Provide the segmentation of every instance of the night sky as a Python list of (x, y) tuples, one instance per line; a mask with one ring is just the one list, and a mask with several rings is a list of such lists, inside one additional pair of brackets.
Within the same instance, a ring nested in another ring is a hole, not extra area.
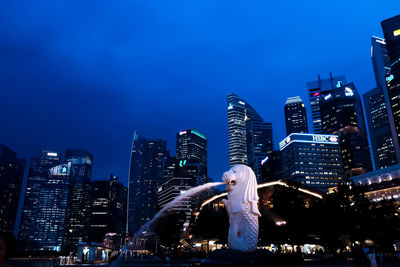
[(326, 79), (331, 71), (335, 75), (346, 75), (349, 82), (353, 81), (361, 94), (375, 86), (370, 56), (370, 35), (383, 36), (380, 25), (381, 20), (400, 14), (399, 0), (387, 1), (273, 1), (211, 1), (2, 1), (0, 11), (0, 143), (7, 145), (21, 156), (29, 158), (39, 156), (42, 149), (85, 149), (94, 155), (93, 179), (102, 179), (113, 173), (127, 183), (133, 131), (137, 131), (146, 137), (167, 139), (169, 151), (175, 154), (175, 133), (183, 129), (194, 128), (208, 135), (209, 176), (218, 180), (228, 167), (228, 151), (226, 95), (234, 92), (252, 105), (265, 120), (273, 123), (275, 149), (285, 134), (283, 108), (287, 97), (300, 95), (310, 112), (305, 82), (316, 79), (318, 73)]

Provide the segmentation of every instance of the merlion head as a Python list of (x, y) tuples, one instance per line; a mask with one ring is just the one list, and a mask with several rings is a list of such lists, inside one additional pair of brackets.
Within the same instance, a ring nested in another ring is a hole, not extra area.
[(255, 215), (261, 216), (257, 206), (258, 201), (257, 184), (256, 176), (251, 168), (245, 165), (239, 164), (241, 165), (236, 165), (226, 172), (224, 173), (222, 178), (224, 183), (227, 183), (228, 199), (232, 205), (232, 212), (234, 213), (239, 212), (244, 210), (244, 206), (243, 204), (247, 203), (251, 205), (251, 210)]

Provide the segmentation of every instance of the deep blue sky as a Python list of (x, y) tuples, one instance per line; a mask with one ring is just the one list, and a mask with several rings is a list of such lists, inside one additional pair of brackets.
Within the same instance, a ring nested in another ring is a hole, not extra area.
[(387, 1), (273, 1), (211, 1), (95, 1), (16, 1), (3, 1), (0, 10), (0, 140), (23, 157), (39, 156), (41, 149), (86, 149), (94, 155), (94, 179), (103, 179), (112, 171), (126, 183), (128, 172), (133, 130), (137, 130), (146, 137), (167, 139), (169, 150), (175, 155), (175, 133), (181, 129), (195, 128), (208, 135), (209, 163), (209, 175), (217, 180), (228, 167), (228, 156), (226, 94), (234, 92), (251, 104), (265, 120), (273, 123), (275, 146), (285, 135), (283, 109), (287, 97), (301, 95), (309, 110), (305, 82), (316, 79), (318, 73), (326, 79), (330, 71), (337, 75), (346, 75), (348, 81), (353, 81), (361, 94), (375, 86), (370, 57), (370, 35), (382, 36), (380, 21), (400, 13), (399, 0)]

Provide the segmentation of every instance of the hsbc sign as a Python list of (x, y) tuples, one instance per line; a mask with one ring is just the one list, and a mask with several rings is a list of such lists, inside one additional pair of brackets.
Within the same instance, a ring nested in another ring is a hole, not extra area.
[(338, 136), (334, 135), (328, 135), (310, 134), (294, 133), (287, 137), (279, 143), (280, 150), (281, 150), (291, 143), (293, 142), (308, 143), (335, 143), (337, 144), (339, 140)]
[(322, 142), (337, 142), (338, 140), (338, 138), (334, 136), (324, 135), (313, 135), (313, 141)]

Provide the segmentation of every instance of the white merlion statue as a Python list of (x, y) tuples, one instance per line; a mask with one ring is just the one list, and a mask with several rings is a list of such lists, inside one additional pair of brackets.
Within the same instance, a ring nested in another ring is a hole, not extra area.
[(256, 250), (257, 246), (259, 226), (258, 221), (258, 217), (261, 216), (257, 206), (259, 198), (257, 192), (257, 182), (256, 177), (252, 169), (245, 165), (236, 165), (222, 175), (223, 182), (228, 184), (226, 188), (228, 192), (228, 199), (223, 201), (226, 207), (228, 213), (230, 224), (228, 242), (231, 249), (238, 250), (245, 252), (250, 252)]

